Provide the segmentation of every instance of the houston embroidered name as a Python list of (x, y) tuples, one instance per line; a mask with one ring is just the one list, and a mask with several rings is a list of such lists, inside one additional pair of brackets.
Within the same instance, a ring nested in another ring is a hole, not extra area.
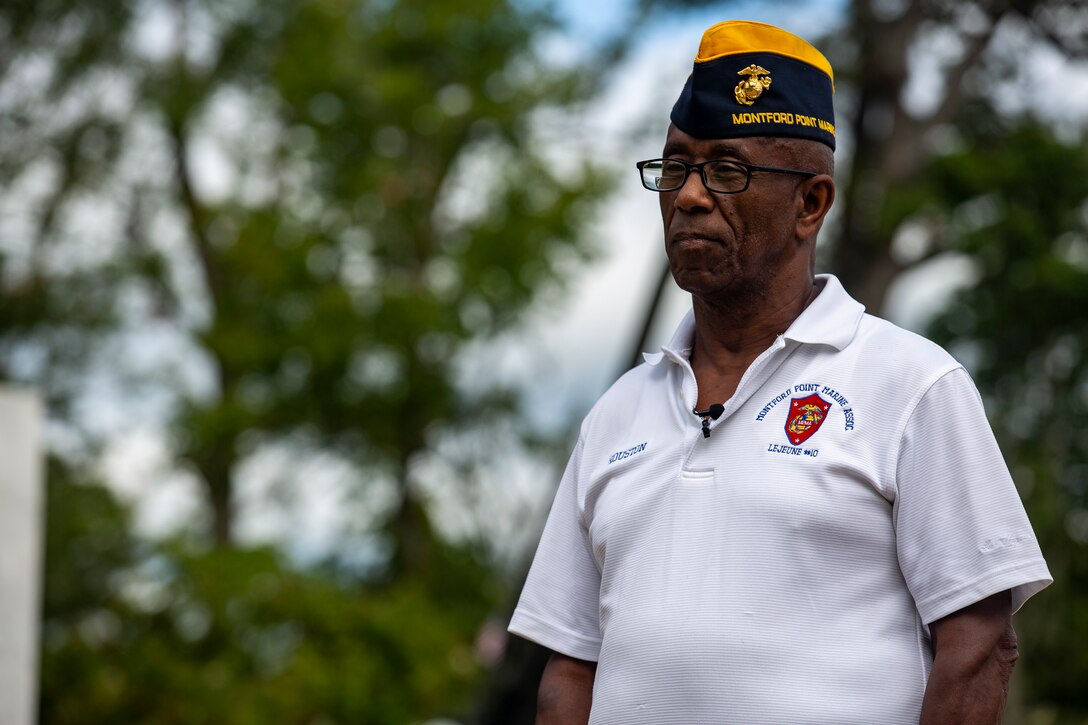
[(626, 450), (613, 453), (609, 459), (608, 463), (610, 464), (630, 457), (645, 450), (647, 446), (647, 442), (643, 442)]

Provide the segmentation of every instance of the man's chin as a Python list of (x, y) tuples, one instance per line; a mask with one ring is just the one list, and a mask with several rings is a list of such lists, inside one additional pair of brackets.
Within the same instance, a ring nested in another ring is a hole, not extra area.
[(713, 274), (705, 272), (682, 271), (673, 273), (673, 277), (678, 287), (698, 299), (725, 301), (740, 301), (747, 298), (760, 297), (761, 289), (750, 281), (730, 276), (724, 277), (719, 274)]

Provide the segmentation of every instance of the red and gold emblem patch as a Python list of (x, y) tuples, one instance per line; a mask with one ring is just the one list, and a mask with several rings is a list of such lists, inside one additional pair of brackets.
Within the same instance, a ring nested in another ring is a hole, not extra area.
[(799, 445), (815, 434), (823, 423), (832, 404), (833, 403), (823, 400), (818, 394), (814, 393), (803, 398), (795, 398), (791, 400), (789, 414), (785, 426), (785, 431), (789, 442), (795, 445)]

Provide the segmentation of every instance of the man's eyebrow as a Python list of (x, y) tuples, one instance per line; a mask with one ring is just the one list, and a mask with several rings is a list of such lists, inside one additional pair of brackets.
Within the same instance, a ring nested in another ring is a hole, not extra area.
[(712, 147), (710, 155), (714, 158), (736, 158), (742, 160), (747, 160), (747, 155), (737, 145), (726, 142), (716, 144)]
[(687, 149), (685, 145), (676, 141), (671, 141), (666, 143), (662, 153), (664, 157), (667, 157), (675, 155), (684, 155)]

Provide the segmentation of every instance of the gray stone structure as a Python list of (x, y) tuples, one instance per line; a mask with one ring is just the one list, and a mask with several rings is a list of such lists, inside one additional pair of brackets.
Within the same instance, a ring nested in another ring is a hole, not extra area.
[(43, 414), (39, 398), (31, 392), (0, 387), (0, 722), (4, 725), (30, 725), (36, 721), (38, 677), (44, 493), (42, 428)]

